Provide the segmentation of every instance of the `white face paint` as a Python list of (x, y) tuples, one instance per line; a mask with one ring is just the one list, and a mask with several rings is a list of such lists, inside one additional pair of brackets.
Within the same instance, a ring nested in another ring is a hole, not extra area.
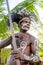
[(21, 28), (24, 30), (29, 30), (30, 26), (27, 26), (26, 23), (21, 25), (23, 26)]
[(30, 20), (28, 19), (24, 19), (22, 23), (21, 24), (21, 28), (24, 30), (29, 30), (30, 26)]

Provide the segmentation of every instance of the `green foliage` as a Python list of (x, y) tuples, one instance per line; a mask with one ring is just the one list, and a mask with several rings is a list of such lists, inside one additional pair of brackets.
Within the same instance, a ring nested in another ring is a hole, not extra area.
[(2, 63), (4, 63), (7, 57), (7, 60), (9, 58), (11, 49), (2, 49), (1, 52), (1, 59)]
[(42, 57), (43, 57), (43, 44), (40, 45), (39, 43), (40, 47), (39, 45), (39, 56)]
[(10, 32), (7, 25), (7, 21), (8, 15), (7, 15), (4, 13), (5, 9), (5, 7), (3, 7), (5, 4), (5, 0), (1, 0), (0, 3), (0, 39), (3, 39), (9, 36), (10, 35), (9, 32)]
[(0, 5), (4, 3), (3, 2), (6, 0), (0, 0)]
[(1, 12), (6, 9), (0, 7), (0, 12)]
[(39, 6), (42, 8), (43, 8), (43, 3)]

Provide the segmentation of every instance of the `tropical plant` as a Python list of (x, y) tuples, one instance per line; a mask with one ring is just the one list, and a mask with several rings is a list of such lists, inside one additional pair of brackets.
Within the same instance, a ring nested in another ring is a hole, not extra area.
[(7, 36), (7, 32), (6, 34), (7, 30), (7, 26), (6, 21), (7, 17), (5, 13), (4, 14), (5, 9), (4, 4), (5, 6), (5, 0), (0, 0), (0, 39), (1, 37), (4, 38)]

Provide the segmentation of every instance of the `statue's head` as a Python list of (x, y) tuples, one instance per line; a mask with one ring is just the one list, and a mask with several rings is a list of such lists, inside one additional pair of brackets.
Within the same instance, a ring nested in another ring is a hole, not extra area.
[(11, 15), (12, 19), (12, 22), (16, 22), (17, 23), (19, 28), (22, 30), (27, 31), (30, 27), (30, 22), (31, 24), (30, 17), (30, 16), (28, 12), (25, 11), (27, 10), (22, 10), (20, 11), (15, 13), (15, 12)]

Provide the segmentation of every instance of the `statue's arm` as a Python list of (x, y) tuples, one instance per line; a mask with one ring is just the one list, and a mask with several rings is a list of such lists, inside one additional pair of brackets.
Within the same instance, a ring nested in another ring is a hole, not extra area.
[(10, 43), (11, 45), (12, 39), (11, 35), (10, 37), (9, 37), (1, 42), (0, 43), (0, 49), (1, 49), (9, 45)]

